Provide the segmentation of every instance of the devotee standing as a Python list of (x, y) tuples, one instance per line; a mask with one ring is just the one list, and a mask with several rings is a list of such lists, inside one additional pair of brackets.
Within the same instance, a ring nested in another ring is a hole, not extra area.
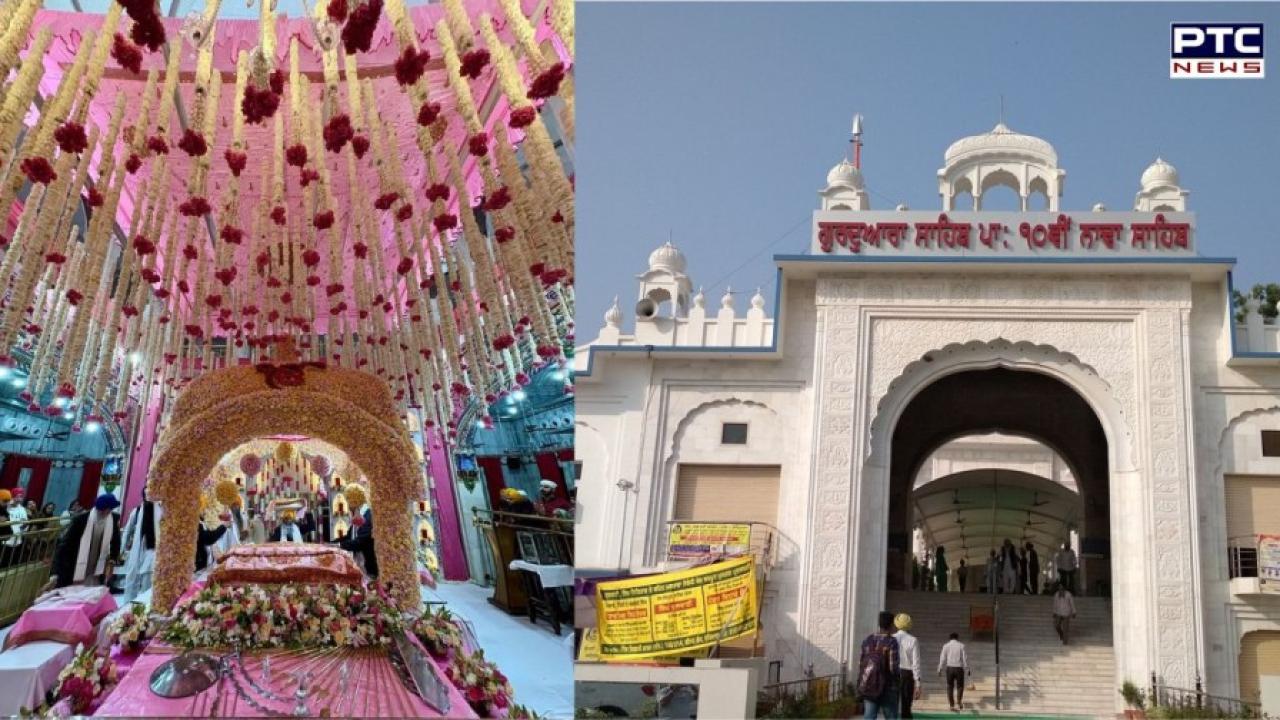
[(53, 563), (53, 572), (56, 588), (82, 583), (86, 585), (109, 584), (114, 572), (114, 560), (119, 555), (120, 539), (118, 519), (113, 511), (120, 503), (112, 494), (102, 494), (95, 501), (93, 512), (80, 514), (72, 519), (70, 524), (60, 539)]
[(45, 518), (51, 518), (55, 516), (56, 512), (56, 505), (52, 502), (50, 502), (45, 504), (41, 510), (40, 517)]
[(232, 511), (228, 510), (220, 513), (219, 519), (227, 530), (214, 544), (214, 552), (215, 558), (220, 557), (226, 553), (232, 548), (240, 543), (240, 530), (239, 523), (235, 522), (235, 517)]
[(912, 618), (907, 614), (898, 614), (893, 621), (897, 631), (893, 636), (899, 645), (900, 658), (899, 685), (900, 718), (912, 718), (912, 702), (922, 696), (922, 686), (920, 680), (920, 662), (918, 642), (917, 638), (908, 632), (912, 625)]
[(1003, 593), (1012, 594), (1016, 592), (1017, 584), (1017, 562), (1016, 551), (1011, 541), (1006, 537), (1002, 550)]
[(968, 568), (966, 564), (966, 560), (962, 558), (957, 569), (957, 580), (959, 589), (962, 594), (966, 591)]
[(988, 593), (993, 595), (997, 593), (999, 582), (999, 561), (996, 550), (992, 549), (986, 566), (985, 577), (986, 588)]
[(281, 522), (272, 533), (270, 537), (270, 542), (289, 542), (300, 543), (304, 542), (302, 532), (298, 525), (296, 513), (292, 510), (285, 510), (281, 515)]
[(861, 646), (857, 687), (864, 704), (864, 718), (873, 719), (883, 713), (885, 718), (897, 718), (899, 691), (900, 652), (898, 643), (894, 636), (894, 617), (892, 613), (881, 611), (878, 617), (878, 631), (867, 636)]
[(967, 663), (967, 657), (964, 644), (959, 641), (958, 633), (950, 633), (950, 640), (941, 649), (938, 671), (940, 676), (945, 672), (948, 699), (951, 711), (955, 711), (964, 707), (962, 703), (963, 697), (965, 676), (970, 673)]
[(507, 512), (521, 514), (527, 514), (531, 515), (536, 514), (536, 509), (524, 491), (514, 488), (506, 487), (500, 492), (500, 496), (502, 504), (502, 509)]
[(356, 524), (355, 530), (339, 542), (339, 546), (343, 549), (353, 553), (360, 553), (363, 558), (366, 573), (371, 580), (378, 576), (378, 565), (375, 551), (373, 533), (373, 525), (371, 509), (366, 505)]
[(22, 535), (25, 529), (25, 524), (31, 517), (31, 513), (22, 503), (24, 492), (23, 488), (17, 487), (12, 490), (12, 502), (8, 505), (7, 512), (8, 519), (12, 523), (11, 528), (14, 536), (5, 542), (15, 548), (22, 544)]
[(1028, 559), (1025, 547), (1019, 549), (1018, 556), (1018, 594), (1029, 594), (1028, 569)]
[(224, 522), (214, 530), (207, 529), (202, 518), (198, 527), (198, 532), (195, 561), (196, 572), (203, 570), (209, 565), (209, 555), (208, 546), (213, 545), (228, 531), (228, 523)]
[(548, 479), (541, 479), (540, 484), (538, 509), (539, 514), (549, 517), (570, 517), (572, 512), (572, 505), (567, 499), (556, 495), (557, 486), (555, 482)]
[(1059, 585), (1065, 585), (1069, 591), (1074, 592), (1075, 588), (1075, 576), (1077, 568), (1077, 559), (1076, 555), (1067, 542), (1063, 542), (1061, 549), (1054, 556), (1054, 563), (1059, 579)]
[(945, 556), (945, 550), (943, 546), (939, 545), (935, 550), (935, 560), (933, 569), (936, 589), (939, 592), (947, 592), (948, 588), (948, 567)]
[(1033, 543), (1029, 542), (1026, 544), (1027, 556), (1028, 578), (1031, 595), (1039, 595), (1039, 587), (1040, 569), (1039, 558)]
[(255, 508), (251, 508), (247, 511), (249, 516), (248, 527), (248, 539), (250, 543), (257, 544), (265, 543), (268, 538), (265, 523)]
[(127, 555), (123, 570), (125, 574), (124, 603), (128, 603), (151, 586), (156, 542), (161, 511), (148, 497), (145, 487), (142, 494), (142, 503), (133, 509), (126, 524), (124, 532), (124, 551)]
[[(16, 547), (20, 542), (20, 538), (15, 536), (12, 525), (6, 523), (0, 526), (0, 552), (0, 568), (10, 567), (14, 562), (16, 557)], [(7, 489), (0, 489), (0, 518), (7, 518), (9, 507), (13, 502), (11, 492)]]
[(1072, 594), (1069, 590), (1060, 583), (1054, 595), (1053, 604), (1053, 619), (1055, 629), (1063, 645), (1068, 644), (1069, 636), (1070, 620), (1076, 616), (1076, 611)]
[(75, 516), (83, 512), (83, 508), (78, 500), (74, 500), (66, 511), (63, 512), (60, 517), (60, 526), (65, 527), (69, 525)]

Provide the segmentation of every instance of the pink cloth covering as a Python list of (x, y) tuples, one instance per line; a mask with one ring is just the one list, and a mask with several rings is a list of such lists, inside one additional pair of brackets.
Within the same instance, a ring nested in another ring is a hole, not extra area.
[[(370, 652), (353, 654), (351, 658), (348, 689), (341, 699), (331, 697), (331, 693), (336, 693), (338, 668), (336, 663), (329, 664), (320, 678), (314, 679), (309, 707), (316, 715), (328, 706), (333, 717), (442, 717), (405, 688), (385, 655)], [(229, 680), (223, 679), (215, 686), (195, 696), (179, 699), (166, 699), (155, 695), (149, 688), (149, 679), (154, 670), (174, 655), (149, 651), (138, 656), (127, 673), (94, 713), (97, 717), (262, 717), (267, 715), (241, 699)], [(272, 693), (290, 697), (296, 686), (289, 674), (303, 660), (278, 654), (272, 661)], [(459, 692), (451, 686), (449, 717), (472, 718), (476, 716)], [(244, 666), (255, 682), (259, 681), (260, 657), (248, 657)], [(255, 699), (264, 706), (287, 714), (293, 705)], [(242, 688), (249, 689), (242, 674), (239, 679)], [(326, 660), (310, 661), (313, 665), (324, 665)]]
[(96, 625), (118, 607), (105, 587), (67, 587), (47, 593), (22, 615), (5, 639), (5, 650), (38, 640), (50, 640), (73, 645), (81, 643), (87, 646), (96, 643)]
[(243, 545), (233, 548), (220, 559), (210, 574), (209, 582), (222, 585), (297, 584), (334, 584), (363, 585), (363, 574), (348, 552), (330, 546), (315, 544), (273, 543), (262, 545)]

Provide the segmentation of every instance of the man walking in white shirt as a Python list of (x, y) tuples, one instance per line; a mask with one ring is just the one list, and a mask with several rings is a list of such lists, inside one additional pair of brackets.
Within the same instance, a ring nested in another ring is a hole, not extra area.
[(949, 642), (945, 644), (941, 650), (938, 670), (940, 676), (945, 672), (948, 699), (951, 711), (956, 711), (963, 708), (962, 702), (963, 698), (965, 677), (969, 672), (965, 647), (958, 639), (958, 633), (951, 633)]
[(1053, 599), (1053, 616), (1055, 630), (1064, 645), (1068, 644), (1070, 620), (1076, 616), (1076, 611), (1072, 594), (1067, 588), (1059, 583)]
[(900, 677), (899, 684), (900, 697), (899, 708), (901, 718), (912, 718), (912, 701), (920, 698), (922, 693), (920, 678), (920, 658), (917, 638), (908, 632), (912, 624), (912, 618), (906, 614), (898, 614), (893, 622), (898, 631), (893, 635), (899, 644), (900, 667), (899, 672)]
[(1059, 579), (1059, 583), (1065, 586), (1070, 593), (1075, 591), (1075, 577), (1078, 564), (1076, 554), (1069, 544), (1064, 542), (1061, 549), (1054, 556), (1054, 563)]

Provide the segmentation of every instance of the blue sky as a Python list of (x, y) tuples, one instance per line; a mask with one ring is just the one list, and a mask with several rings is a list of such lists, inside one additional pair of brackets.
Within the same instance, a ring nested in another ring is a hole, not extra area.
[[(847, 152), (850, 117), (856, 111), (866, 116), (863, 169), (875, 208), (887, 209), (903, 201), (913, 209), (940, 208), (936, 178), (945, 148), (959, 137), (989, 131), (999, 119), (1001, 94), (1009, 127), (1051, 141), (1067, 174), (1062, 209), (1084, 210), (1101, 201), (1114, 210), (1131, 209), (1141, 173), (1158, 154), (1177, 167), (1196, 218), (1200, 254), (1237, 257), (1236, 284), (1280, 280), (1280, 25), (1280, 4), (1063, 4), (591, 3), (577, 4), (577, 306), (579, 343), (593, 338), (614, 295), (620, 295), (628, 324), (633, 318), (637, 274), (645, 269), (648, 253), (670, 237), (689, 257), (689, 274), (713, 303), (732, 284), (742, 313), (755, 286), (763, 286), (772, 312), (773, 254), (806, 251), (811, 214), (828, 170)], [(1172, 80), (1168, 78), (1169, 22), (1174, 21), (1262, 21), (1271, 33), (1266, 80)]]

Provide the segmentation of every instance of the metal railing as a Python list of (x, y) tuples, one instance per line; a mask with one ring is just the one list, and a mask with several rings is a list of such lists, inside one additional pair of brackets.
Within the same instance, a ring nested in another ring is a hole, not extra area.
[(62, 521), (58, 516), (17, 522), (8, 521), (0, 522), (0, 627), (16, 620), (27, 609), (49, 581), (53, 559), (59, 537), (63, 529)]
[(1256, 535), (1247, 535), (1228, 538), (1228, 554), (1229, 578), (1233, 579), (1240, 577), (1249, 578), (1258, 576), (1258, 544)]
[(764, 686), (760, 689), (757, 699), (757, 716), (767, 715), (773, 708), (789, 701), (807, 700), (817, 705), (831, 703), (853, 694), (849, 683), (847, 663), (842, 663), (839, 672), (831, 675), (809, 677), (799, 680)]
[(1261, 703), (1231, 697), (1212, 695), (1204, 692), (1201, 679), (1197, 676), (1194, 689), (1180, 688), (1160, 684), (1155, 673), (1151, 674), (1150, 698), (1151, 705), (1186, 711), (1194, 710), (1195, 716), (1209, 718), (1263, 718)]

